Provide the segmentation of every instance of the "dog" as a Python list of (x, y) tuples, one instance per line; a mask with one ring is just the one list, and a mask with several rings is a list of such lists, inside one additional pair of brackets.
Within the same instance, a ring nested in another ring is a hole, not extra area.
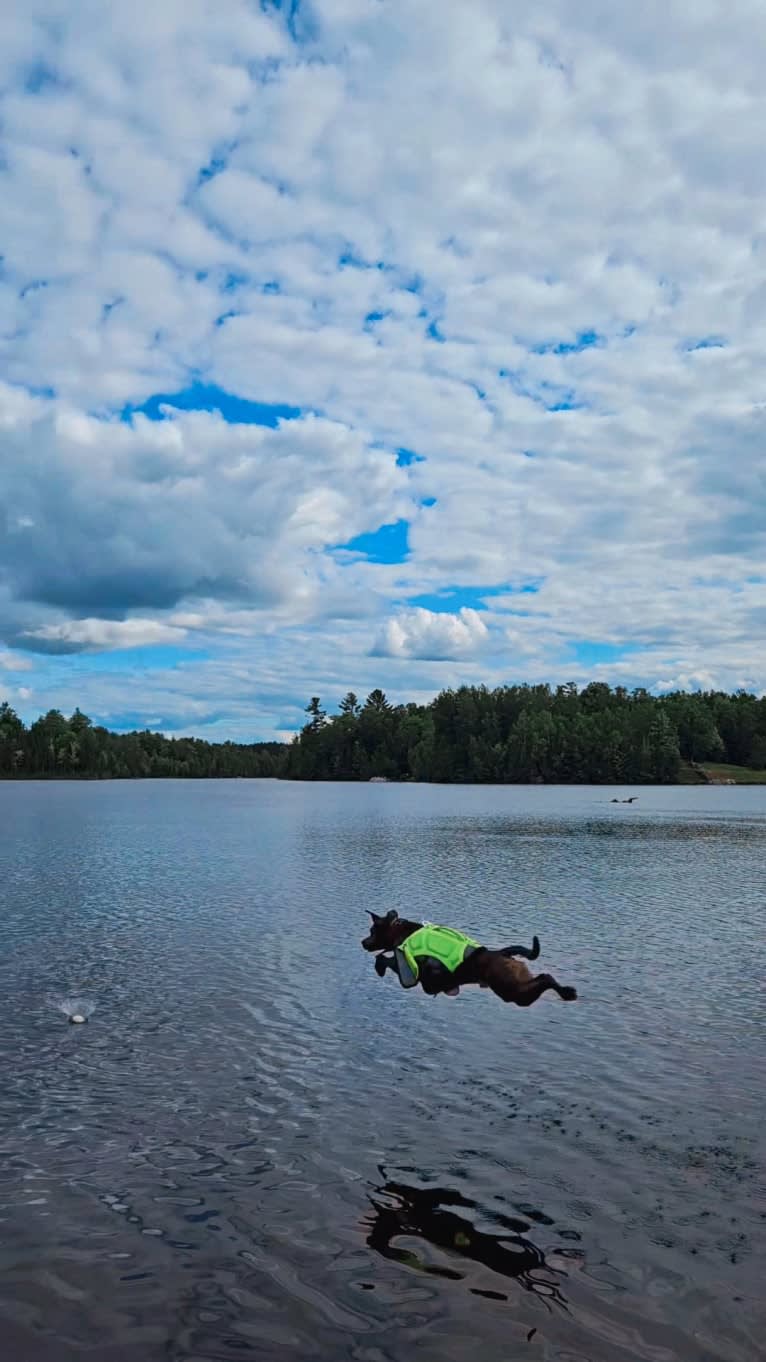
[(409, 988), (419, 984), (430, 997), (442, 993), (455, 996), (462, 986), (472, 984), (491, 989), (502, 1001), (524, 1007), (530, 1006), (548, 990), (554, 990), (563, 1001), (574, 1001), (578, 996), (574, 987), (559, 984), (549, 972), (534, 976), (524, 961), (536, 959), (540, 952), (538, 937), (534, 936), (532, 948), (513, 946), (492, 950), (451, 929), (401, 919), (395, 909), (382, 916), (369, 911), (372, 922), (371, 931), (361, 942), (363, 949), (376, 955), (375, 968), (380, 978), (390, 969), (395, 973), (403, 987)]

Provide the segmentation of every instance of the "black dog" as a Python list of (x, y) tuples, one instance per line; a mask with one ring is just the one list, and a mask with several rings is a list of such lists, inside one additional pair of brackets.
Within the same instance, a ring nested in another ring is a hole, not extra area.
[(391, 968), (405, 988), (420, 983), (427, 994), (454, 993), (463, 985), (475, 984), (490, 988), (502, 1001), (528, 1007), (550, 988), (566, 1001), (576, 1000), (577, 994), (573, 987), (560, 985), (552, 975), (546, 973), (534, 976), (523, 961), (537, 959), (540, 950), (538, 938), (534, 936), (531, 950), (518, 945), (492, 951), (449, 929), (427, 927), (423, 924), (401, 919), (393, 909), (383, 917), (370, 912), (373, 928), (361, 944), (365, 950), (376, 954), (375, 968), (380, 978)]

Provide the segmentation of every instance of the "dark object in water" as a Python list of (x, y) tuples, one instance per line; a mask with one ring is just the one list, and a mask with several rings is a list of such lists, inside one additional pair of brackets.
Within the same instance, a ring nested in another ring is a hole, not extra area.
[[(549, 1305), (553, 1302), (565, 1308), (567, 1304), (560, 1285), (565, 1273), (547, 1264), (542, 1250), (527, 1235), (530, 1228), (528, 1221), (493, 1213), (501, 1228), (499, 1235), (477, 1229), (470, 1217), (471, 1212), (479, 1209), (476, 1202), (459, 1192), (443, 1187), (420, 1188), (389, 1180), (382, 1186), (376, 1187), (369, 1198), (373, 1213), (366, 1222), (367, 1245), (387, 1260), (401, 1263), (419, 1272), (453, 1281), (473, 1279), (470, 1263), (488, 1269), (499, 1278), (512, 1279)], [(429, 1261), (431, 1256), (420, 1253), (411, 1243), (419, 1240), (445, 1251), (448, 1261), (440, 1263)], [(509, 1299), (503, 1291), (469, 1285), (470, 1293), (492, 1300)], [(405, 1248), (401, 1243), (404, 1238), (410, 1241)]]

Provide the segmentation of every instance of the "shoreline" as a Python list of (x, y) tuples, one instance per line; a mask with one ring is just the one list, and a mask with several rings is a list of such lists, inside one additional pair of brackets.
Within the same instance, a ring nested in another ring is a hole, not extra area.
[(408, 785), (478, 788), (586, 788), (610, 790), (638, 789), (713, 788), (758, 786), (766, 785), (766, 770), (726, 766), (723, 776), (713, 767), (705, 768), (708, 778), (691, 771), (682, 770), (676, 782), (641, 782), (547, 781), (540, 779), (524, 781), (417, 781), (411, 778), (372, 777), (361, 779), (322, 777), (305, 778), (278, 775), (170, 774), (99, 775), (70, 773), (0, 773), (0, 784), (25, 783), (109, 783), (168, 782), (177, 780), (203, 782), (214, 780), (227, 781), (264, 781), (302, 785), (363, 784), (403, 786)]

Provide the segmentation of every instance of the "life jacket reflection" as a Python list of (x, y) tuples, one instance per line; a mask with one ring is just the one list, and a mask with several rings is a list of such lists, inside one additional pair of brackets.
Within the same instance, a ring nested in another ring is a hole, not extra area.
[(479, 946), (479, 942), (453, 929), (427, 924), (408, 937), (395, 951), (400, 981), (404, 988), (414, 987), (420, 980), (421, 963), (428, 958), (435, 960), (452, 974)]

